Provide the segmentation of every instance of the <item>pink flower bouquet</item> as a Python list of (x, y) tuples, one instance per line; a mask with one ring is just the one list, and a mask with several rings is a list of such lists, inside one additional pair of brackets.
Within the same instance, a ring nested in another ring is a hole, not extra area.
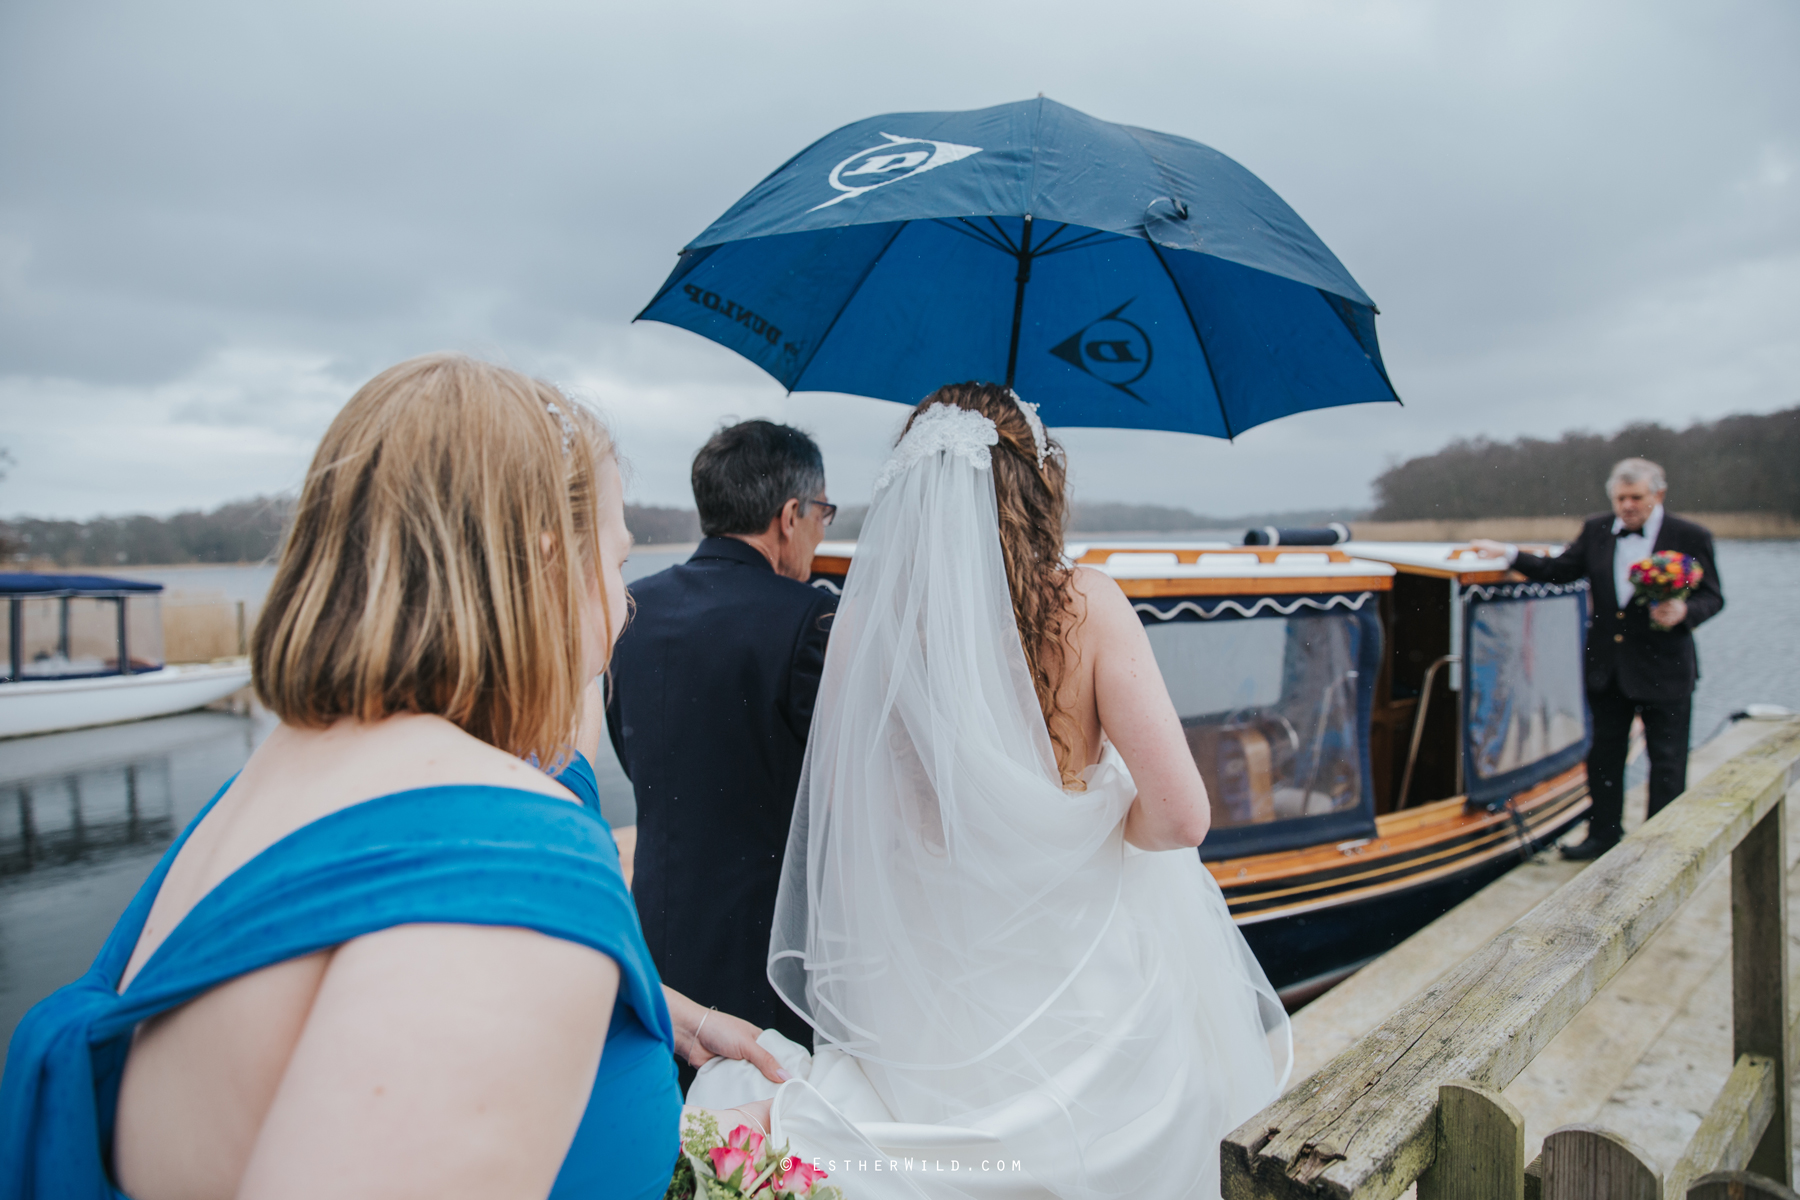
[(845, 1200), (839, 1188), (822, 1184), (827, 1174), (790, 1154), (787, 1145), (776, 1151), (770, 1149), (763, 1134), (742, 1124), (723, 1136), (712, 1114), (701, 1109), (687, 1116), (682, 1131), (682, 1151), (664, 1200)]

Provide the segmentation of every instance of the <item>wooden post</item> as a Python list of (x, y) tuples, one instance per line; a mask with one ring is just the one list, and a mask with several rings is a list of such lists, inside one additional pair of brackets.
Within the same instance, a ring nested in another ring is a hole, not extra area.
[(1792, 1182), (1792, 1147), (1788, 1073), (1787, 948), (1785, 877), (1785, 803), (1776, 803), (1737, 846), (1732, 855), (1731, 880), (1734, 1059), (1751, 1054), (1771, 1059), (1774, 1075), (1775, 1109), (1747, 1165), (1750, 1171), (1789, 1186)]
[(1800, 1195), (1786, 1186), (1748, 1171), (1722, 1171), (1709, 1174), (1695, 1181), (1683, 1200), (1800, 1200)]
[(1432, 1164), (1418, 1179), (1417, 1200), (1524, 1200), (1524, 1121), (1522, 1115), (1498, 1092), (1467, 1081), (1453, 1081), (1440, 1085), (1436, 1152)]
[(246, 605), (244, 600), (238, 599), (235, 605), (236, 628), (237, 638), (237, 655), (242, 656), (247, 655)]
[(1546, 1137), (1543, 1149), (1543, 1200), (1662, 1200), (1661, 1178), (1644, 1153), (1618, 1135), (1587, 1125), (1571, 1125), (1554, 1131)]
[(1686, 1195), (1691, 1181), (1712, 1172), (1743, 1169), (1761, 1143), (1776, 1107), (1774, 1063), (1765, 1056), (1743, 1055), (1740, 1059), (1681, 1157), (1667, 1177), (1665, 1192), (1674, 1200)]

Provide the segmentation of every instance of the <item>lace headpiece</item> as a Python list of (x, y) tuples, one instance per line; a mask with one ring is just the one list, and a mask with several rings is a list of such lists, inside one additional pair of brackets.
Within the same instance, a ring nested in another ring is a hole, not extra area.
[(917, 416), (876, 479), (873, 490), (880, 491), (914, 464), (941, 451), (948, 451), (964, 457), (978, 469), (991, 470), (991, 447), (999, 442), (997, 427), (991, 419), (975, 411), (940, 402), (929, 407)]

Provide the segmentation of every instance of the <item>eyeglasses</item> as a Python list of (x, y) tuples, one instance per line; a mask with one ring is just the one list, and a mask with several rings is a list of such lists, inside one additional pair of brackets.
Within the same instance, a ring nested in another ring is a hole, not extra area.
[(831, 526), (839, 506), (823, 500), (813, 499), (804, 501), (801, 506), (815, 506), (822, 510), (823, 516), (823, 526)]

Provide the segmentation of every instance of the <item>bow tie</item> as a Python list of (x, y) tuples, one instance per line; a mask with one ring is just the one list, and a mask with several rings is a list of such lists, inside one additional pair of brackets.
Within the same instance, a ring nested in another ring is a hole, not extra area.
[(1615, 530), (1614, 535), (1615, 539), (1619, 538), (1639, 536), (1643, 536), (1646, 533), (1643, 527), (1634, 530), (1622, 527)]

